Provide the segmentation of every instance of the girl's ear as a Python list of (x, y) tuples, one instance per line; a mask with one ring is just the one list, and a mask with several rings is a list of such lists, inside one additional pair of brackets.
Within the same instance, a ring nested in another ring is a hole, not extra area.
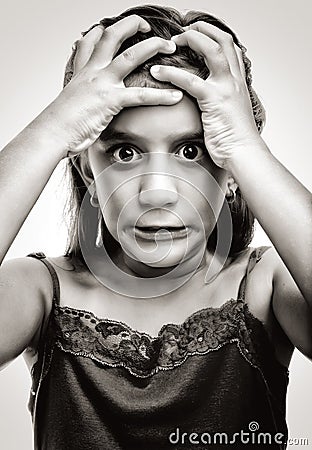
[(226, 197), (227, 196), (231, 196), (234, 191), (235, 193), (238, 187), (238, 184), (237, 184), (234, 179), (230, 174), (227, 181)]
[(88, 159), (88, 152), (84, 150), (79, 156), (72, 159), (72, 162), (85, 184), (87, 188), (88, 187), (94, 182), (94, 178), (93, 175)]

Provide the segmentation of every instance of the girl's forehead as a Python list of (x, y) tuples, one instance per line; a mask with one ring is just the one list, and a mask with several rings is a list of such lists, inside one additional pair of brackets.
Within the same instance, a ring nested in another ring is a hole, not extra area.
[(195, 102), (185, 95), (179, 103), (171, 106), (143, 106), (128, 108), (121, 111), (112, 121), (107, 129), (103, 132), (102, 137), (105, 140), (119, 139), (128, 137), (147, 139), (174, 139), (189, 135), (202, 135), (203, 131), (201, 119), (200, 111)]

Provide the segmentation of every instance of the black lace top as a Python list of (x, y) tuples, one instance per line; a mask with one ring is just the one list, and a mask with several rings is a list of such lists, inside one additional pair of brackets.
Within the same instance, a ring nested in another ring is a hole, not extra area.
[(52, 277), (54, 290), (53, 305), (46, 333), (40, 340), (38, 358), (32, 369), (32, 386), (29, 405), (33, 420), (35, 448), (52, 450), (107, 450), (140, 450), (229, 448), (244, 449), (285, 449), (288, 432), (285, 417), (286, 394), (288, 382), (288, 370), (277, 361), (272, 344), (262, 323), (252, 315), (244, 301), (244, 295), (248, 274), (268, 247), (259, 247), (251, 253), (246, 273), (240, 285), (238, 299), (229, 299), (220, 308), (208, 307), (195, 312), (181, 324), (165, 324), (156, 337), (134, 330), (123, 322), (97, 317), (91, 312), (60, 305), (59, 281), (56, 272), (43, 253), (33, 253), (28, 256), (40, 259), (47, 267)]

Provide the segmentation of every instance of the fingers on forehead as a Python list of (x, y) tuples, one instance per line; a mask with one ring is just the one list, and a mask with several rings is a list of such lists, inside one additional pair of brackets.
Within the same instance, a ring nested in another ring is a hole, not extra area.
[(160, 81), (164, 81), (169, 82), (178, 87), (184, 90), (190, 94), (190, 95), (199, 99), (205, 94), (205, 90), (206, 86), (204, 80), (190, 72), (184, 69), (179, 68), (172, 66), (153, 66), (151, 69), (151, 73), (154, 77)]
[(182, 92), (175, 90), (167, 89), (143, 88), (133, 87), (129, 87), (123, 92), (123, 96), (120, 102), (122, 107), (136, 106), (143, 105), (171, 105), (176, 103), (180, 101), (183, 95)]

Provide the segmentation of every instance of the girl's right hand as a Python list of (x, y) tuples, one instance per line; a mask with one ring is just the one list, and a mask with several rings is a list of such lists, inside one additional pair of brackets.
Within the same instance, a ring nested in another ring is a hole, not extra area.
[(144, 32), (150, 31), (150, 25), (141, 17), (133, 15), (123, 19), (104, 30), (102, 25), (96, 26), (83, 37), (80, 41), (76, 42), (77, 48), (74, 63), (74, 75), (72, 79), (55, 100), (44, 110), (42, 118), (48, 121), (48, 127), (64, 148), (63, 157), (75, 155), (88, 148), (97, 139), (113, 118), (125, 107), (145, 105), (173, 105), (182, 99), (182, 92), (176, 90), (139, 87), (125, 87), (123, 80), (128, 74), (145, 61), (159, 52), (164, 53), (173, 53), (177, 47), (174, 42), (156, 37), (149, 38), (131, 47), (116, 57), (114, 57), (121, 45), (125, 40), (139, 31)]

